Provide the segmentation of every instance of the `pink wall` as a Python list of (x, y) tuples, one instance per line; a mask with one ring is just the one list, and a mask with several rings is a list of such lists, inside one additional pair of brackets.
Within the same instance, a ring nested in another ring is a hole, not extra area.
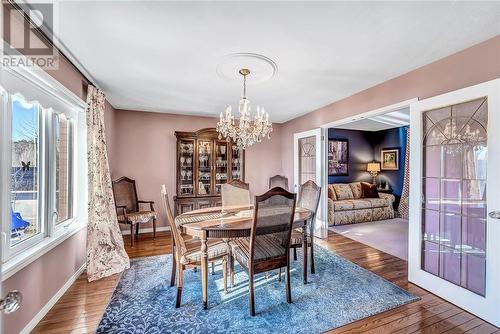
[[(111, 171), (113, 180), (125, 175), (136, 180), (139, 199), (153, 200), (160, 215), (158, 226), (168, 226), (160, 203), (160, 184), (166, 184), (170, 198), (176, 194), (176, 144), (175, 131), (196, 131), (203, 128), (215, 127), (217, 118), (186, 116), (159, 113), (118, 110), (115, 113), (115, 125), (111, 155), (112, 164)], [(247, 150), (246, 155), (247, 162), (246, 169), (246, 182), (250, 183), (251, 191), (257, 195), (266, 191), (269, 177), (281, 173), (281, 128), (280, 124), (275, 124), (271, 140), (267, 140)]]
[(3, 282), (3, 291), (20, 290), (23, 295), (23, 301), (22, 306), (17, 312), (4, 316), (4, 333), (19, 333), (27, 324), (40, 310), (61, 288), (72, 275), (84, 264), (86, 256), (86, 230), (83, 229), (62, 243)]
[(390, 80), (311, 112), (303, 116), (284, 123), (282, 129), (282, 167), (283, 173), (293, 180), (293, 134), (299, 132), (315, 128), (327, 123), (406, 100), (417, 97), (421, 99), (473, 85), (500, 77), (500, 35), (447, 57)]

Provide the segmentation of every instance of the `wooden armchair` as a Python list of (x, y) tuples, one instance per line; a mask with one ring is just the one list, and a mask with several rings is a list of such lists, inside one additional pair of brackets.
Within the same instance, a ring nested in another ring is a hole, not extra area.
[[(130, 224), (131, 242), (131, 246), (134, 246), (135, 239), (139, 234), (139, 225), (143, 223), (153, 222), (153, 236), (155, 239), (156, 233), (156, 213), (154, 209), (154, 201), (148, 201), (138, 200), (135, 181), (126, 177), (122, 177), (112, 182), (113, 192), (117, 214), (118, 222), (124, 224)], [(140, 204), (149, 204), (149, 210), (140, 210)], [(135, 231), (135, 237), (134, 234), (134, 229)]]
[[(290, 254), (289, 247), (291, 234), (294, 218), (296, 195), (287, 191), (282, 188), (277, 187), (272, 189), (260, 196), (256, 196), (255, 201), (253, 224), (249, 238), (241, 238), (230, 241), (231, 251), (231, 256), (235, 258), (243, 268), (247, 270), (249, 277), (249, 307), (250, 315), (255, 316), (254, 295), (254, 275), (260, 273), (266, 272), (284, 267), (286, 267), (286, 292), (287, 302), (291, 304), (290, 270), (289, 266), (290, 260)], [(272, 199), (278, 199), (276, 202)], [(273, 204), (277, 202), (281, 204)]]
[[(175, 274), (177, 269), (177, 285), (176, 308), (179, 308), (181, 304), (183, 283), (183, 273), (187, 266), (194, 267), (201, 266), (201, 241), (198, 239), (185, 239), (178, 229), (168, 200), (168, 196), (165, 185), (162, 185), (161, 192), (161, 199), (167, 218), (175, 244), (173, 248), (173, 258), (171, 278), (171, 282), (170, 286), (174, 286)], [(225, 242), (217, 240), (210, 240), (208, 244), (208, 261), (213, 263), (218, 260), (222, 260), (222, 264), (224, 285), (224, 291), (227, 292), (227, 265), (228, 247)]]
[(288, 181), (287, 177), (279, 175), (275, 175), (269, 179), (269, 189), (271, 189), (275, 187), (280, 187), (288, 191), (289, 190), (288, 185)]
[(250, 205), (251, 203), (250, 199), (249, 184), (243, 182), (239, 180), (234, 180), (222, 185), (221, 192), (222, 206), (224, 207), (231, 206)]
[[(296, 249), (305, 245), (306, 245), (303, 250), (303, 268), (304, 272), (303, 279), (304, 284), (307, 284), (308, 250), (310, 246), (311, 264), (311, 273), (315, 274), (314, 255), (314, 232), (315, 228), (314, 226), (315, 218), (321, 195), (321, 187), (317, 185), (314, 181), (310, 180), (300, 186), (299, 195), (298, 197), (297, 206), (310, 210), (313, 213), (307, 225), (308, 230), (304, 232), (293, 230), (292, 233), (290, 246), (294, 251), (294, 260), (297, 260), (297, 253)], [(305, 240), (303, 239), (305, 234)]]

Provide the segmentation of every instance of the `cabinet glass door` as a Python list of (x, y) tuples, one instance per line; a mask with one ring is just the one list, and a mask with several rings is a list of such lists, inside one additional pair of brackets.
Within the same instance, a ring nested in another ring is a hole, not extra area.
[(179, 146), (179, 159), (178, 163), (179, 167), (179, 176), (178, 174), (179, 182), (178, 181), (179, 187), (178, 193), (182, 196), (188, 196), (194, 194), (193, 185), (193, 180), (194, 148), (194, 141), (180, 141)]
[(212, 193), (212, 141), (203, 141), (199, 140), (198, 145), (198, 195), (208, 195)]
[(227, 142), (217, 141), (215, 148), (215, 171), (216, 169), (215, 176), (215, 190), (216, 194), (220, 194), (221, 190), (222, 184), (226, 183), (228, 179), (228, 155), (229, 155)]
[(233, 145), (232, 150), (232, 163), (231, 176), (233, 180), (239, 180), (243, 181), (244, 179), (243, 171), (244, 161), (244, 153), (243, 149), (240, 149)]

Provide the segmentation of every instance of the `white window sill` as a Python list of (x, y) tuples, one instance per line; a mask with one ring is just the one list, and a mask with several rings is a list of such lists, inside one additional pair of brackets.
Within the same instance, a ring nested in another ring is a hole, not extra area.
[(39, 243), (15, 255), (6, 262), (2, 264), (2, 282), (6, 280), (45, 254), (87, 226), (84, 224), (79, 224), (75, 223), (68, 226), (58, 235), (52, 237), (48, 237)]

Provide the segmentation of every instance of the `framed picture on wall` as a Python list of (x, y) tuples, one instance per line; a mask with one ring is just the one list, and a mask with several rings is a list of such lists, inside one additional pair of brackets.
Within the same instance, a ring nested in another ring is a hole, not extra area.
[(399, 148), (396, 148), (392, 149), (382, 149), (381, 152), (381, 170), (399, 170)]
[(349, 143), (347, 139), (330, 139), (328, 142), (328, 176), (347, 176), (349, 172), (349, 166), (348, 162), (349, 154)]

